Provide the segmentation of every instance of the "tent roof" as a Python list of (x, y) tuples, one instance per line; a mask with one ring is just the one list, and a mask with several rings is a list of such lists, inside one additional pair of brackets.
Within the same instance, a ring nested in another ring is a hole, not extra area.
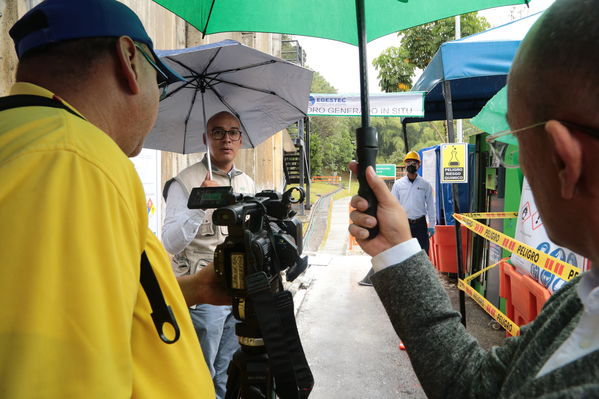
[(454, 115), (455, 119), (471, 118), (477, 114), (484, 105), (506, 82), (506, 77), (517, 49), (526, 34), (542, 13), (542, 12), (460, 39), (443, 43), (412, 89), (414, 91), (424, 91), (428, 92), (425, 98), (425, 118), (404, 118), (405, 123), (446, 119), (444, 99), (442, 93), (442, 81), (450, 81)]

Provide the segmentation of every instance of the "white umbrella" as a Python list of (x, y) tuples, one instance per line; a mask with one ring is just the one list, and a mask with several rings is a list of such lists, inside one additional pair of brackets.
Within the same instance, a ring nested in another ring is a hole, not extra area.
[(160, 104), (157, 122), (144, 143), (145, 148), (155, 149), (185, 154), (207, 151), (202, 137), (206, 129), (206, 119), (221, 111), (229, 111), (240, 119), (243, 138), (243, 148), (252, 148), (306, 115), (313, 71), (230, 40), (217, 43), (179, 50), (156, 51), (162, 61), (186, 79), (187, 83), (176, 83), (169, 86), (169, 95)]

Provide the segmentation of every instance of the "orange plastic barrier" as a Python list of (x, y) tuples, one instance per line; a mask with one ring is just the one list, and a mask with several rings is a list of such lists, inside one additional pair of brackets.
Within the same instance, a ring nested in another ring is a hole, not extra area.
[(549, 291), (529, 276), (521, 274), (511, 265), (503, 261), (500, 265), (500, 296), (506, 298), (506, 315), (520, 326), (527, 324), (534, 320), (544, 305), (551, 295)]
[(341, 182), (341, 176), (312, 176), (312, 179), (311, 177), (312, 182), (325, 182), (333, 184), (340, 184)]
[(438, 270), (438, 264), (437, 253), (435, 235), (433, 235), (429, 240), (429, 257), (431, 261), (431, 262)]
[[(437, 225), (435, 228), (434, 240), (436, 261), (435, 265), (440, 272), (453, 273), (457, 273), (457, 264), (456, 237), (455, 226), (449, 225)], [(463, 227), (461, 228), (462, 242), (462, 257), (464, 270), (466, 266), (469, 230)]]
[[(348, 246), (349, 250), (355, 249), (353, 248), (359, 246), (354, 236), (348, 233), (349, 235), (349, 241)], [(349, 213), (350, 213), (356, 208), (353, 208), (350, 204), (349, 206)], [(349, 219), (349, 224), (352, 224), (353, 222), (350, 217)]]

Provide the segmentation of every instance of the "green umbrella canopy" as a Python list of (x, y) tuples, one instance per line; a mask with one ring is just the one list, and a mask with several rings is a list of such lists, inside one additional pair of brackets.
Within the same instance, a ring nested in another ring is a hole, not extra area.
[[(205, 34), (225, 32), (267, 32), (291, 34), (325, 38), (357, 45), (356, 0), (153, 0), (157, 3), (184, 19)], [(368, 42), (388, 34), (436, 20), (483, 9), (529, 2), (526, 0), (364, 0), (366, 33)]]
[[(483, 131), (492, 134), (504, 131), (510, 130), (510, 128), (506, 118), (507, 110), (507, 86), (504, 86), (501, 90), (496, 93), (487, 103), (483, 108), (475, 117), (471, 119), (471, 123)], [(517, 145), (517, 139), (511, 134), (497, 138), (497, 141), (503, 142), (509, 144), (513, 144)]]

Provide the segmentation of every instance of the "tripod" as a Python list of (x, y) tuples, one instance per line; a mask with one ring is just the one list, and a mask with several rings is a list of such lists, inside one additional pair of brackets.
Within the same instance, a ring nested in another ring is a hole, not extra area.
[(264, 348), (252, 348), (243, 346), (234, 355), (228, 369), (228, 376), (225, 399), (275, 399), (274, 382), (274, 378), (271, 372), (267, 355)]
[[(278, 291), (273, 293), (267, 277), (263, 271), (246, 276), (247, 297), (248, 301), (242, 300), (234, 306), (234, 316), (242, 322), (236, 325), (236, 332), (242, 348), (235, 353), (228, 369), (227, 389), (225, 399), (274, 399), (278, 396), (283, 399), (300, 399), (307, 398), (313, 385), (313, 378), (306, 360), (295, 321), (292, 296), (288, 291)], [(274, 284), (280, 285), (280, 280)], [(242, 318), (240, 313), (246, 316)]]

